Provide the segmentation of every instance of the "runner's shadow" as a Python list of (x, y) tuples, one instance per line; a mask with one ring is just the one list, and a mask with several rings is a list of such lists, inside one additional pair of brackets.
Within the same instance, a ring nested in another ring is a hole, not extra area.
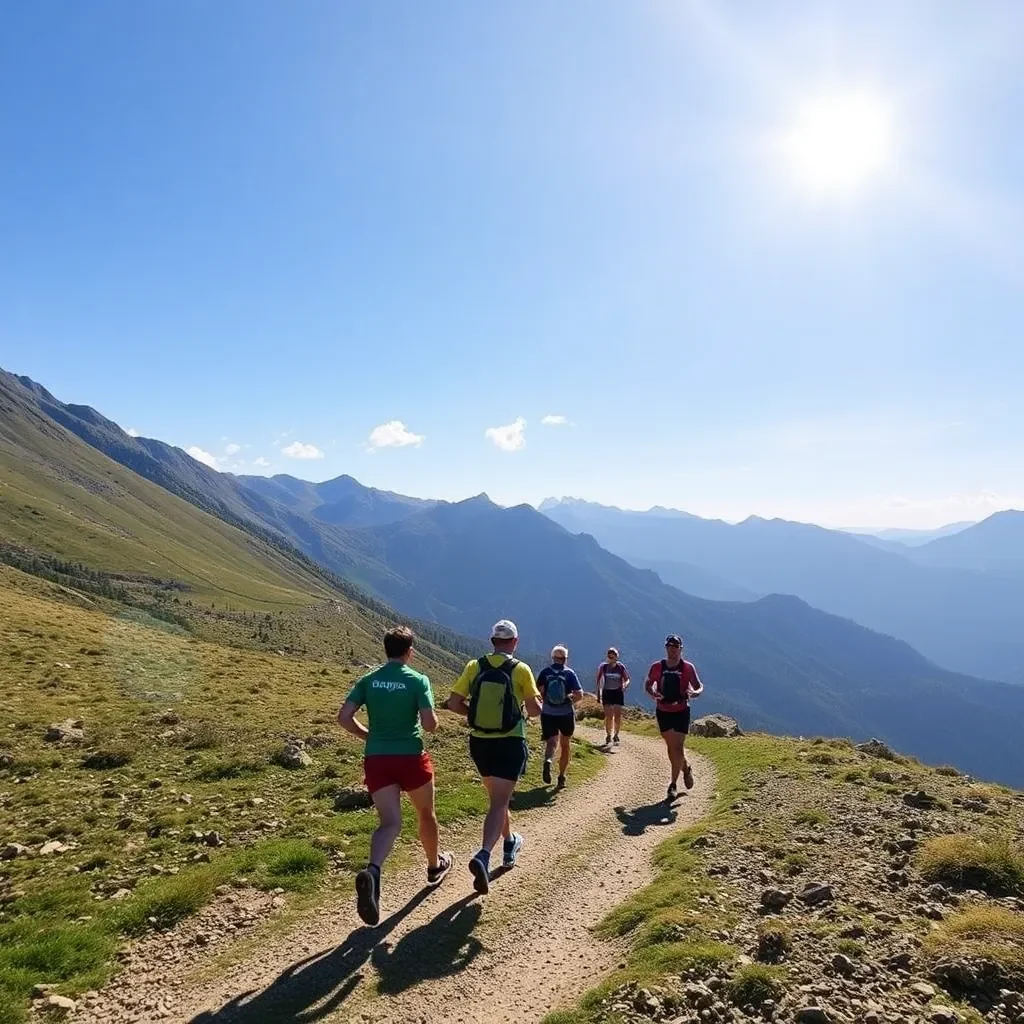
[(376, 947), (411, 913), (421, 904), (432, 889), (425, 886), (399, 910), (375, 928), (363, 926), (356, 929), (337, 947), (298, 960), (283, 971), (271, 984), (261, 991), (252, 990), (237, 996), (216, 1011), (205, 1011), (192, 1018), (190, 1024), (304, 1024), (324, 1019), (337, 1010), (363, 980), (361, 971), (369, 961)]
[(372, 962), (380, 976), (379, 991), (383, 996), (398, 994), (426, 980), (452, 976), (466, 969), (483, 950), (483, 944), (472, 934), (480, 918), (482, 907), (472, 893), (451, 905), (430, 921), (407, 933), (393, 946), (385, 942), (373, 949)]
[(552, 804), (556, 798), (557, 791), (551, 786), (541, 785), (528, 790), (517, 790), (513, 793), (510, 803), (510, 810), (518, 812), (532, 810)]
[(620, 806), (613, 808), (616, 816), (623, 827), (623, 833), (628, 836), (638, 836), (644, 834), (648, 827), (670, 825), (677, 820), (677, 810), (673, 807), (661, 801), (653, 804), (646, 805), (630, 810)]

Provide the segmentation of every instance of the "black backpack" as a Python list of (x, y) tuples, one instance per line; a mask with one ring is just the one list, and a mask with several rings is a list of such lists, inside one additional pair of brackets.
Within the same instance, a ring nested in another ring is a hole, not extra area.
[(499, 734), (509, 732), (523, 720), (522, 708), (516, 696), (513, 681), (513, 673), (519, 662), (511, 656), (495, 668), (486, 655), (478, 660), (479, 670), (471, 685), (468, 716), (468, 725), (479, 732)]
[(667, 661), (662, 658), (661, 667), (660, 690), (662, 695), (661, 699), (662, 703), (680, 703), (686, 699), (686, 687), (684, 683), (685, 662), (681, 660), (675, 668), (669, 668)]

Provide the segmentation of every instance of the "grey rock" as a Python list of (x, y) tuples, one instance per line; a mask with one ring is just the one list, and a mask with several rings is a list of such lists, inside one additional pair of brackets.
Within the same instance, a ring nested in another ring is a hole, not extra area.
[(761, 895), (761, 905), (769, 909), (776, 910), (781, 910), (791, 902), (793, 898), (793, 893), (789, 891), (776, 888), (768, 888), (763, 891)]
[(832, 1024), (832, 1015), (823, 1007), (816, 1005), (810, 1005), (799, 1008), (796, 1012), (795, 1019), (798, 1024)]
[(799, 899), (808, 906), (814, 906), (824, 902), (828, 902), (834, 900), (835, 896), (834, 891), (831, 885), (823, 883), (809, 883), (799, 895)]
[(869, 756), (891, 761), (895, 761), (897, 756), (888, 745), (877, 739), (873, 739), (857, 745), (857, 750)]
[(79, 743), (85, 740), (84, 721), (75, 719), (67, 719), (61, 722), (52, 724), (45, 730), (44, 741), (53, 743)]
[(41, 846), (38, 852), (40, 856), (51, 856), (55, 854), (65, 853), (68, 848), (65, 844), (57, 840), (51, 840)]
[(690, 731), (691, 735), (715, 738), (722, 738), (743, 736), (743, 733), (735, 719), (729, 716), (721, 714), (712, 714), (698, 719), (691, 724)]
[(936, 991), (935, 987), (925, 982), (917, 982), (909, 986), (909, 991), (917, 997), (925, 1001), (929, 1000), (936, 995)]
[(12, 860), (18, 857), (27, 856), (30, 852), (29, 848), (20, 844), (11, 842), (5, 845), (0, 851), (0, 860)]
[(62, 1016), (75, 1010), (77, 1005), (75, 1001), (65, 996), (52, 994), (47, 996), (43, 1003), (45, 1010), (51, 1014)]
[(372, 806), (372, 800), (368, 792), (363, 789), (345, 788), (336, 794), (333, 805), (335, 810), (343, 811), (368, 808)]
[(904, 804), (913, 808), (923, 810), (934, 810), (940, 806), (938, 799), (922, 790), (905, 793), (902, 798)]
[(960, 1019), (958, 1014), (952, 1007), (946, 1006), (940, 1006), (933, 1008), (929, 1014), (929, 1020), (934, 1024), (958, 1024)]
[(833, 956), (831, 963), (833, 970), (842, 977), (851, 977), (856, 972), (856, 964), (850, 957), (844, 954), (838, 953)]
[(305, 749), (305, 743), (301, 740), (295, 740), (286, 744), (278, 754), (276, 758), (278, 764), (289, 769), (302, 769), (313, 765), (313, 759)]

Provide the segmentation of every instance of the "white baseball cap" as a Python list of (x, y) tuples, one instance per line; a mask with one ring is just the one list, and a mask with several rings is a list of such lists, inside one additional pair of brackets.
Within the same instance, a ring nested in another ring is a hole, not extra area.
[(491, 638), (498, 640), (509, 640), (518, 639), (518, 630), (514, 622), (505, 619), (497, 621), (491, 630)]

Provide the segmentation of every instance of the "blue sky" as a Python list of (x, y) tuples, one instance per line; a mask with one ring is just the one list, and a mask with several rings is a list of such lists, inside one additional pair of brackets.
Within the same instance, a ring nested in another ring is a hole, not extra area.
[[(562, 1), (347, 4), (325, 0), (75, 4), (38, 0), (0, 12), (0, 366), (37, 378), (62, 399), (94, 405), (123, 425), (204, 453), (224, 468), (324, 479), (346, 471), (375, 486), (453, 499), (484, 491), (505, 504), (565, 493), (637, 508), (659, 503), (734, 519), (753, 513), (848, 525), (929, 526), (1023, 503), (1024, 151), (1018, 116), (1024, 105), (1024, 6), (1014, 2), (731, 3)], [(836, 148), (856, 182), (814, 178), (817, 157), (836, 179)], [(868, 104), (867, 129), (849, 108)]]

